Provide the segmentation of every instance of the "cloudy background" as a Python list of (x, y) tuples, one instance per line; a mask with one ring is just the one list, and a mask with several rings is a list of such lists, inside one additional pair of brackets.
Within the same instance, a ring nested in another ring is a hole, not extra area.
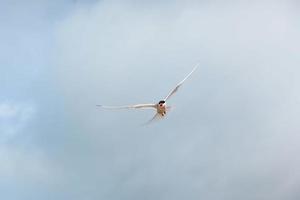
[[(44, 0), (16, 1), (2, 0), (0, 6), (0, 199), (74, 199), (83, 200), (106, 199), (206, 199), (214, 200), (253, 199), (275, 199), (295, 200), (300, 198), (300, 134), (299, 116), (300, 112), (299, 76), (300, 72), (300, 4), (294, 0), (262, 1), (148, 1)], [(152, 117), (152, 111), (109, 111), (96, 108), (95, 104), (117, 105), (156, 102), (165, 96), (171, 88), (187, 74), (198, 61), (201, 65), (169, 103), (175, 107), (165, 120), (146, 126), (140, 125)]]

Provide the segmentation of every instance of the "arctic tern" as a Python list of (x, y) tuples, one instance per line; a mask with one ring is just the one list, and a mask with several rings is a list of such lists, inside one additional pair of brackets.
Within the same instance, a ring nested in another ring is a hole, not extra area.
[(106, 109), (155, 109), (156, 111), (156, 113), (153, 118), (146, 123), (147, 124), (155, 120), (156, 119), (163, 118), (167, 113), (170, 109), (171, 107), (166, 105), (166, 101), (176, 93), (180, 87), (191, 75), (197, 68), (199, 64), (199, 62), (186, 77), (175, 86), (173, 90), (171, 90), (169, 94), (162, 100), (161, 100), (157, 103), (139, 104), (134, 105), (118, 106), (111, 106), (99, 105), (95, 105)]

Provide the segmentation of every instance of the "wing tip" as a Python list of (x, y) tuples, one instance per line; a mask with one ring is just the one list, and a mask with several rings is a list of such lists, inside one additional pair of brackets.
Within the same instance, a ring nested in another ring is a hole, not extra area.
[(197, 62), (192, 71), (194, 71), (199, 67), (200, 63), (201, 62)]

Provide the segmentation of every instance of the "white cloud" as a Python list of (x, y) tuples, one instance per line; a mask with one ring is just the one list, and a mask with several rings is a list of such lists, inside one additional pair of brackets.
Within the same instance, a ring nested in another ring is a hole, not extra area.
[(39, 181), (46, 181), (51, 179), (51, 175), (52, 165), (41, 152), (37, 153), (38, 152), (33, 152), (27, 151), (21, 148), (16, 148), (15, 146), (5, 145), (0, 146), (0, 177), (4, 178), (8, 178), (14, 180), (24, 180), (30, 181), (28, 180)]
[(30, 138), (35, 134), (31, 131), (39, 129), (32, 128), (36, 125), (37, 106), (31, 103), (9, 102), (10, 101), (0, 102), (0, 178), (2, 182), (9, 183), (13, 182), (17, 185), (19, 184), (28, 183), (28, 186), (32, 186), (42, 184), (50, 185), (53, 184), (59, 185), (62, 179), (59, 179), (61, 172), (59, 165), (54, 161), (50, 159), (45, 149), (38, 147), (36, 142), (33, 140), (24, 140), (24, 138)]
[(0, 118), (9, 118), (14, 116), (15, 114), (16, 116), (16, 108), (10, 105), (2, 103), (1, 105), (0, 103)]
[(22, 133), (25, 134), (25, 133), (24, 129), (31, 123), (36, 113), (36, 109), (32, 104), (16, 103), (5, 102), (1, 102), (0, 105), (0, 142), (5, 142), (17, 136), (17, 135)]
[[(295, 145), (294, 149), (285, 153), (281, 153), (290, 145), (290, 141), (299, 141), (297, 117), (299, 110), (299, 97), (298, 88), (299, 56), (294, 52), (299, 52), (299, 41), (298, 14), (292, 9), (293, 3), (280, 3), (258, 2), (196, 3), (192, 5), (184, 2), (167, 5), (155, 4), (145, 6), (141, 4), (112, 3), (105, 1), (89, 9), (79, 8), (68, 18), (61, 23), (56, 32), (57, 47), (55, 64), (60, 83), (77, 131), (82, 134), (82, 138), (89, 138), (94, 145), (90, 153), (98, 154), (94, 164), (99, 178), (95, 177), (92, 169), (84, 174), (92, 174), (88, 182), (92, 180), (102, 187), (108, 186), (102, 178), (107, 176), (111, 186), (111, 199), (142, 199), (149, 196), (155, 199), (183, 199), (190, 194), (192, 199), (235, 199), (258, 199), (260, 195), (270, 199), (271, 191), (280, 191), (277, 196), (287, 197), (300, 182), (298, 177), (288, 178), (289, 173), (296, 165), (299, 169), (298, 155), (299, 147)], [(143, 129), (133, 128), (130, 124), (141, 122), (149, 117), (150, 113), (112, 112), (98, 110), (93, 107), (96, 103), (118, 104), (154, 100), (165, 93), (200, 58), (201, 66), (198, 72), (173, 100), (177, 103), (176, 109), (165, 122)], [(196, 105), (191, 109), (184, 109), (187, 102)], [(85, 165), (76, 169), (80, 172), (87, 170)], [(80, 183), (72, 186), (81, 188), (85, 183)], [(282, 184), (288, 185), (282, 188)]]

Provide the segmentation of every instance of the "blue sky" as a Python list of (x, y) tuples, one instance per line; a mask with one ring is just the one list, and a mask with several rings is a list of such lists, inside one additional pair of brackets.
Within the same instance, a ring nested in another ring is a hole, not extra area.
[[(299, 4), (295, 1), (213, 1), (95, 1), (59, 1), (37, 0), (24, 2), (16, 1), (1, 1), (0, 12), (0, 177), (0, 196), (4, 199), (183, 199), (299, 199), (300, 174), (298, 117), (300, 112), (299, 77), (300, 27)], [(167, 94), (171, 88), (187, 74), (198, 61), (201, 65), (169, 103), (174, 107), (165, 120), (147, 127), (139, 126), (153, 116), (152, 111), (109, 111), (96, 108), (95, 104), (108, 104), (115, 105), (157, 102)]]

